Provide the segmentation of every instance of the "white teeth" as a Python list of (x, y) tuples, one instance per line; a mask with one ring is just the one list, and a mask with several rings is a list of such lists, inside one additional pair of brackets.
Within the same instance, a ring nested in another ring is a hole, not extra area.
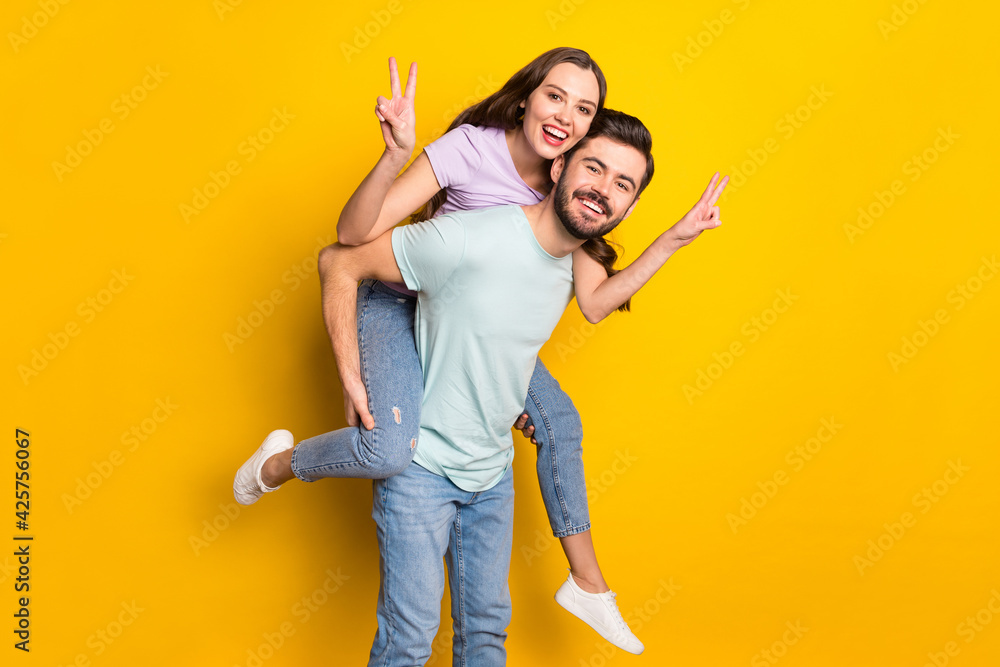
[(543, 127), (543, 131), (548, 133), (559, 139), (564, 139), (568, 137), (568, 133), (562, 131), (552, 127)]
[(595, 203), (589, 200), (583, 199), (582, 203), (589, 208), (600, 214), (603, 214), (603, 210)]

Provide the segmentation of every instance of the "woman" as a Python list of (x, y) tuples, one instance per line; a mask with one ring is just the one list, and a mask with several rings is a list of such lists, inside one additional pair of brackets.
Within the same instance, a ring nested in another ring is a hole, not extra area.
[[(418, 220), (436, 214), (500, 204), (533, 204), (543, 199), (550, 186), (550, 161), (583, 138), (604, 102), (607, 84), (597, 64), (583, 50), (560, 48), (545, 52), (514, 75), (500, 90), (460, 114), (443, 137), (429, 145), (401, 175), (415, 144), (413, 103), (416, 84), (416, 65), (411, 65), (405, 95), (401, 90), (394, 59), (390, 59), (391, 100), (379, 96), (376, 109), (386, 147), (380, 159), (346, 204), (338, 223), (338, 241), (354, 245), (375, 239), (423, 204)], [(358, 290), (358, 332), (362, 383), (344, 382), (345, 408), (351, 427), (302, 441), (296, 447), (289, 431), (274, 431), (238, 473), (234, 488), (238, 501), (247, 505), (295, 476), (307, 482), (326, 477), (385, 478), (409, 466), (416, 440), (423, 380), (413, 340), (414, 295), (403, 286), (363, 281)], [(572, 570), (556, 599), (618, 647), (639, 654), (644, 646), (627, 628), (601, 572), (591, 539), (582, 461), (582, 426), (571, 401), (539, 361), (531, 381), (524, 414), (517, 424), (539, 447), (537, 473), (553, 532), (559, 538)], [(612, 266), (618, 254), (602, 239), (587, 242), (573, 257), (575, 291), (580, 308), (589, 321), (597, 322), (618, 308), (628, 310), (628, 299), (666, 261), (662, 254), (646, 253), (618, 276)]]

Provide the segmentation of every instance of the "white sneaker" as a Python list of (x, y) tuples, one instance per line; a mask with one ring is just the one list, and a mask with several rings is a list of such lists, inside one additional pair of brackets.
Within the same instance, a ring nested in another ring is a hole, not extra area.
[(565, 609), (579, 618), (591, 627), (606, 640), (625, 651), (637, 655), (643, 652), (644, 646), (631, 631), (619, 612), (615, 599), (616, 595), (613, 591), (597, 594), (589, 593), (581, 589), (570, 575), (555, 594), (555, 600)]
[(272, 431), (253, 455), (240, 467), (235, 476), (233, 488), (236, 501), (242, 505), (250, 505), (254, 503), (266, 492), (275, 491), (278, 487), (271, 488), (264, 485), (261, 476), (262, 466), (273, 455), (294, 447), (294, 440), (292, 435), (289, 431), (281, 429)]

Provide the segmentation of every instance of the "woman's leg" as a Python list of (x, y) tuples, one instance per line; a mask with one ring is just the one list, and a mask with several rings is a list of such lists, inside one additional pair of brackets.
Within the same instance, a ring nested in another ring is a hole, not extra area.
[(577, 584), (587, 592), (600, 593), (609, 590), (601, 572), (592, 543), (582, 455), (582, 426), (579, 414), (568, 396), (538, 359), (531, 379), (525, 409), (530, 421), (525, 426), (534, 425), (532, 437), (538, 444), (537, 474), (542, 495), (553, 533), (559, 539)]
[(579, 415), (572, 402), (539, 359), (530, 382), (525, 411), (533, 428), (532, 436), (538, 446), (537, 471), (541, 491), (554, 535), (558, 538), (570, 565), (570, 577), (555, 594), (557, 602), (596, 630), (603, 637), (620, 648), (635, 654), (643, 652), (643, 645), (628, 628), (617, 607), (614, 593), (610, 591), (601, 571), (591, 537), (586, 485), (582, 457), (582, 426)]
[(329, 477), (347, 477), (381, 479), (397, 474), (409, 465), (416, 447), (423, 382), (413, 334), (415, 298), (401, 294), (375, 281), (365, 280), (359, 286), (357, 307), (358, 339), (361, 374), (368, 396), (369, 409), (375, 421), (375, 428), (369, 431), (362, 426), (344, 428), (301, 441), (294, 447), (268, 458), (261, 471), (261, 479), (267, 487), (275, 487), (295, 477), (307, 482)]

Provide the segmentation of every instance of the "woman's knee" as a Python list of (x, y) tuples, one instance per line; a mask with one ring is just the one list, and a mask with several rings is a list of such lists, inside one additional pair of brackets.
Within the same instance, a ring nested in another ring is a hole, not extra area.
[(388, 429), (376, 425), (375, 429), (368, 431), (359, 426), (360, 450), (360, 457), (364, 462), (375, 478), (385, 478), (394, 476), (405, 470), (412, 461), (415, 451), (417, 439), (416, 430), (410, 434), (398, 428)]
[(384, 468), (387, 477), (396, 475), (404, 471), (411, 463), (415, 454), (417, 439), (416, 432), (409, 439), (402, 442), (396, 442), (390, 451), (386, 452), (384, 459)]

